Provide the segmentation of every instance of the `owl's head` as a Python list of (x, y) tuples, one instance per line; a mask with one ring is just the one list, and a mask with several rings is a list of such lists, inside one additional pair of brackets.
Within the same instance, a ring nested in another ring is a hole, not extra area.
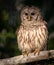
[(21, 12), (21, 21), (25, 23), (27, 22), (31, 22), (29, 23), (33, 22), (37, 22), (41, 20), (42, 16), (41, 17), (41, 13), (39, 9), (40, 8), (35, 7), (31, 6), (33, 7), (27, 7), (29, 6), (25, 7), (24, 7)]

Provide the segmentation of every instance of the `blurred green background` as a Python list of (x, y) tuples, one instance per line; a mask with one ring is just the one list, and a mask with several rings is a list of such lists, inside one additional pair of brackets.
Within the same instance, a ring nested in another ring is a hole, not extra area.
[[(54, 4), (53, 0), (0, 0), (0, 58), (5, 58), (12, 57), (18, 55), (20, 55), (21, 54), (19, 50), (18, 49), (17, 41), (16, 32), (17, 27), (19, 27), (21, 22), (20, 21), (20, 13), (21, 9), (25, 6), (29, 6), (27, 5), (31, 6), (30, 5), (39, 7), (41, 9), (42, 15), (47, 22), (48, 24), (49, 37), (48, 42), (48, 49), (54, 49)], [(50, 64), (53, 65), (54, 65), (54, 64)]]

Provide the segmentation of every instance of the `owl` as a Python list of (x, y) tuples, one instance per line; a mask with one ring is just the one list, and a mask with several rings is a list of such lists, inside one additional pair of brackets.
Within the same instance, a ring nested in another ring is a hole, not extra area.
[(28, 55), (30, 53), (34, 53), (35, 54), (41, 52), (39, 51), (47, 50), (47, 42), (48, 34), (47, 23), (43, 18), (42, 16), (39, 8), (33, 6), (31, 7), (27, 6), (23, 8), (20, 15), (21, 20), (21, 24), (19, 28), (18, 30), (17, 28), (17, 38), (18, 46), (19, 50), (23, 53), (21, 54), (27, 54)]

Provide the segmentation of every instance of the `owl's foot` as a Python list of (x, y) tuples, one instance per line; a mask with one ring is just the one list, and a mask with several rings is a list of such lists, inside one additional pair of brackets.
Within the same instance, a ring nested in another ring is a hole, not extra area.
[(40, 50), (39, 49), (35, 49), (34, 53), (33, 51), (34, 55), (35, 55), (37, 52), (39, 56)]
[(22, 55), (24, 56), (28, 56), (30, 54), (27, 52), (23, 52)]

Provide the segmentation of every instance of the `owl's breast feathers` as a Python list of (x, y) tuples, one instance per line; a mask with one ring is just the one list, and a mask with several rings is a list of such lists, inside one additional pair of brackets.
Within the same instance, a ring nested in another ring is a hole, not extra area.
[(23, 51), (21, 52), (26, 51), (30, 52), (36, 49), (37, 48), (41, 49), (39, 50), (43, 49), (46, 43), (48, 37), (48, 33), (45, 21), (44, 23), (42, 22), (43, 23), (38, 23), (38, 25), (35, 25), (31, 28), (28, 27), (28, 30), (26, 26), (24, 27), (25, 26), (21, 25), (19, 31), (17, 32), (18, 34), (17, 33), (18, 46), (20, 50), (21, 50)]

